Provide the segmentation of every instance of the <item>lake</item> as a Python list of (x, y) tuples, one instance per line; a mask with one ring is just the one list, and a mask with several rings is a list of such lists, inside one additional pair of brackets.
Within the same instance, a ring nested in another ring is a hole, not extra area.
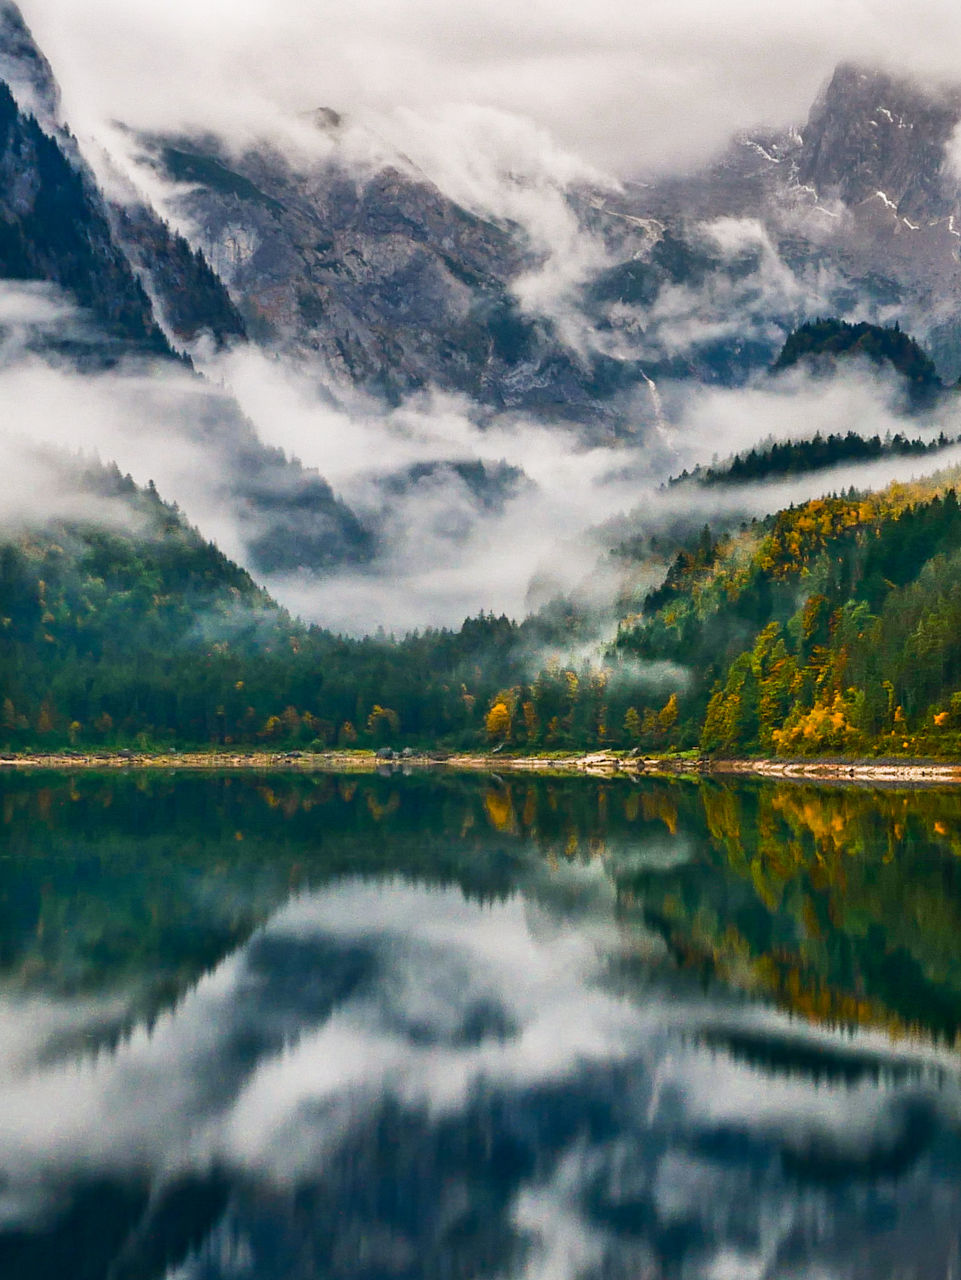
[(944, 1279), (961, 1276), (961, 791), (867, 789), (750, 782), (403, 776), (129, 774), (0, 776), (0, 1274), (4, 1280), (299, 1280), (317, 1277), (749, 1280), (759, 1278)]

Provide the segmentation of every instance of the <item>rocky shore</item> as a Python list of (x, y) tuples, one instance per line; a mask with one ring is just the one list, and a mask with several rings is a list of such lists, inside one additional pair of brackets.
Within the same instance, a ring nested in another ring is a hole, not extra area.
[(785, 780), (895, 784), (961, 784), (961, 762), (928, 760), (723, 759), (683, 756), (647, 756), (610, 752), (524, 756), (493, 753), (423, 753), (408, 749), (403, 752), (384, 751), (272, 752), (234, 752), (225, 750), (155, 753), (127, 751), (41, 753), (0, 755), (0, 770), (140, 770), (371, 773), (398, 769), (507, 774), (533, 773), (565, 775), (580, 774), (595, 777), (673, 775), (747, 776)]

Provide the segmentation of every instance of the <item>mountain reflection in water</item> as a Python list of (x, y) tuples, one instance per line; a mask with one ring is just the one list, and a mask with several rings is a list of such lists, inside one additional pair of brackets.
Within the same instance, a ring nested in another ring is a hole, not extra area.
[(961, 1190), (961, 795), (744, 783), (298, 776), (101, 776), (0, 778), (0, 1275), (6, 1280), (306, 1280), (315, 1277), (675, 1277), (686, 1280), (763, 1277), (939, 1278), (960, 1274)]

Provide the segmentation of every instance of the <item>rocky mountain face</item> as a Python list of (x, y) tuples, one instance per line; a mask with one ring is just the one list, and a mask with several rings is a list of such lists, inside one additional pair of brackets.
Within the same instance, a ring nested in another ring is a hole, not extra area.
[[(638, 371), (600, 351), (573, 352), (549, 319), (524, 313), (511, 289), (513, 279), (539, 262), (516, 227), (480, 217), (459, 206), (423, 176), (395, 167), (359, 174), (337, 160), (300, 168), (269, 147), (234, 156), (214, 139), (143, 139), (152, 166), (162, 177), (190, 188), (175, 200), (178, 217), (193, 229), (194, 240), (226, 283), (253, 339), (299, 358), (319, 361), (335, 384), (359, 387), (392, 403), (429, 385), (460, 392), (493, 409), (517, 409), (587, 422), (608, 417), (604, 405), (614, 394), (638, 381)], [(338, 127), (325, 112), (319, 123), (324, 130)]]
[[(898, 321), (930, 350), (946, 382), (961, 377), (961, 182), (949, 163), (948, 148), (961, 119), (961, 88), (924, 88), (904, 78), (851, 65), (840, 65), (801, 129), (741, 136), (718, 161), (692, 175), (628, 187), (620, 201), (604, 206), (607, 213), (657, 222), (657, 243), (624, 263), (601, 284), (611, 324), (624, 323), (610, 308), (611, 299), (635, 307), (638, 290), (650, 315), (669, 288), (694, 288), (706, 299), (708, 316), (712, 297), (742, 298), (742, 333), (761, 337), (757, 348), (741, 348), (749, 360), (774, 350), (773, 337), (814, 316), (832, 314), (856, 321)], [(732, 273), (744, 282), (739, 290), (730, 287)]]
[(958, 213), (958, 178), (947, 171), (946, 149), (961, 118), (961, 88), (947, 88), (940, 92), (927, 92), (909, 81), (852, 65), (841, 65), (814, 106), (800, 137), (796, 160), (798, 182), (811, 185), (821, 200), (835, 198), (851, 208), (876, 198), (902, 218), (923, 226)]
[[(582, 422), (602, 434), (657, 414), (650, 381), (681, 380), (735, 384), (769, 365), (790, 331), (818, 314), (872, 322), (896, 320), (926, 343), (946, 381), (961, 376), (961, 190), (945, 154), (961, 116), (961, 88), (928, 89), (889, 74), (847, 65), (839, 67), (800, 129), (746, 134), (705, 170), (682, 177), (626, 184), (621, 194), (571, 189), (567, 200), (585, 235), (603, 245), (608, 260), (570, 301), (582, 339), (576, 343), (550, 317), (523, 309), (515, 283), (544, 260), (517, 225), (467, 211), (404, 160), (362, 172), (332, 148), (326, 161), (295, 161), (267, 144), (238, 155), (215, 137), (143, 138), (143, 161), (171, 185), (170, 205), (190, 244), (140, 198), (105, 209), (111, 232), (83, 233), (111, 259), (107, 271), (53, 262), (50, 244), (69, 246), (64, 229), (41, 217), (15, 230), (32, 211), (13, 153), (46, 151), (46, 181), (76, 188), (59, 202), (82, 204), (88, 225), (99, 197), (64, 133), (48, 147), (20, 114), (17, 139), (8, 132), (4, 271), (53, 280), (71, 289), (112, 333), (158, 346), (160, 329), (174, 346), (188, 346), (207, 332), (218, 346), (245, 339), (317, 367), (333, 386), (358, 387), (392, 404), (427, 386), (463, 393), (481, 407)], [(0, 71), (47, 124), (60, 118), (55, 77), (10, 0), (0, 2)], [(313, 123), (335, 144), (344, 123), (335, 111), (322, 110)], [(54, 166), (57, 143), (71, 157)]]
[[(222, 278), (255, 341), (319, 362), (336, 382), (361, 387), (391, 402), (427, 385), (463, 392), (480, 405), (578, 421), (603, 431), (657, 416), (649, 382), (680, 379), (736, 385), (771, 363), (789, 331), (820, 314), (874, 322), (896, 319), (928, 345), (947, 381), (961, 376), (958, 184), (945, 161), (946, 147), (961, 116), (961, 90), (928, 90), (884, 73), (842, 65), (815, 104), (804, 128), (742, 136), (715, 163), (693, 176), (626, 185), (621, 194), (571, 189), (567, 199), (585, 234), (605, 246), (607, 262), (571, 302), (584, 340), (575, 347), (553, 321), (524, 311), (513, 289), (516, 279), (539, 265), (538, 255), (515, 225), (471, 214), (403, 163), (364, 175), (336, 160), (300, 168), (266, 146), (237, 157), (214, 139), (144, 139), (154, 173), (190, 188), (175, 201), (177, 215)], [(316, 123), (330, 136), (342, 126), (335, 112), (323, 112)]]

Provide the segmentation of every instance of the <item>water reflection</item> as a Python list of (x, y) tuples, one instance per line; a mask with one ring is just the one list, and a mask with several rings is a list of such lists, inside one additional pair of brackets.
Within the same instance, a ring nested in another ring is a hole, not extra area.
[(961, 1065), (953, 1047), (961, 1016), (961, 798), (952, 793), (831, 790), (785, 786), (409, 779), (83, 778), (0, 779), (5, 853), (0, 861), (0, 1276), (207, 1280), (331, 1277), (888, 1277), (957, 1275), (961, 1192)]

